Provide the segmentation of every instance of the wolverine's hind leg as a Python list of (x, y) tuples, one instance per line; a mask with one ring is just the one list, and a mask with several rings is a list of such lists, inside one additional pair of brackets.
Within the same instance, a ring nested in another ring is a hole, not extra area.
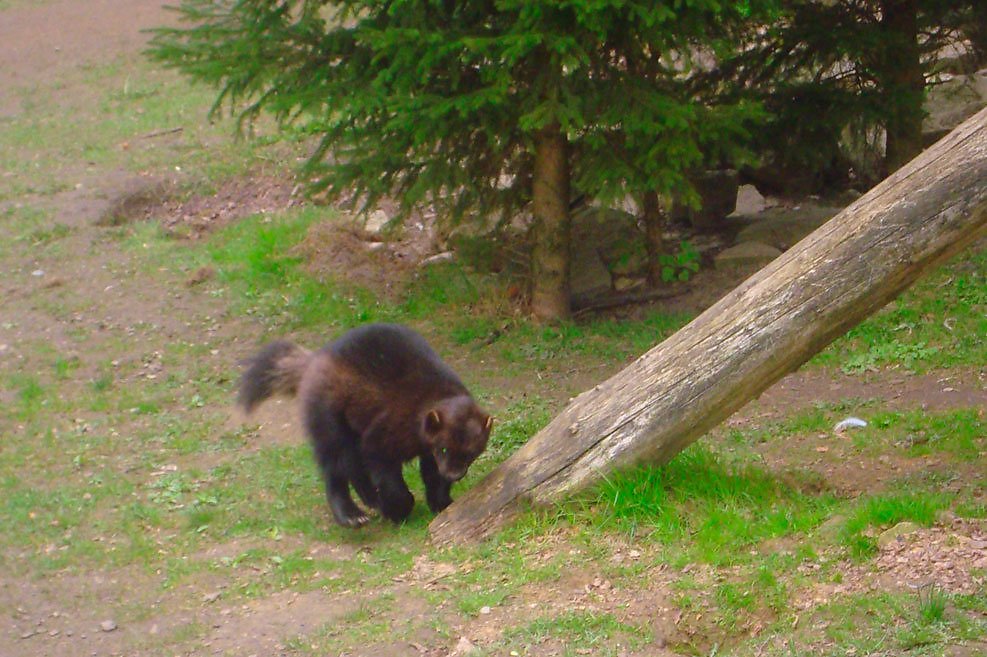
[[(351, 475), (360, 478), (361, 467), (354, 468), (353, 456), (356, 452), (355, 435), (335, 415), (328, 406), (319, 400), (305, 405), (305, 421), (312, 443), (316, 459), (321, 469), (325, 481), (327, 501), (336, 522), (344, 527), (359, 527), (369, 521), (369, 516), (354, 503), (350, 493)], [(365, 471), (361, 477), (366, 478)]]
[(346, 475), (361, 500), (368, 508), (380, 509), (380, 501), (378, 491), (372, 482), (357, 446), (355, 442), (348, 445), (344, 457), (344, 467)]

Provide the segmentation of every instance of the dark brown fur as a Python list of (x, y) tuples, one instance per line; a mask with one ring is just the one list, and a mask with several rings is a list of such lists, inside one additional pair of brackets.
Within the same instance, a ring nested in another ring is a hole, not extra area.
[(401, 474), (402, 463), (418, 457), (429, 506), (436, 513), (450, 504), (451, 483), (463, 477), (470, 464), (486, 447), (492, 419), (481, 411), (460, 380), (417, 333), (401, 325), (371, 324), (352, 330), (317, 352), (309, 352), (286, 341), (272, 342), (252, 359), (240, 385), (240, 402), (248, 412), (272, 394), (298, 395), (304, 422), (325, 479), (327, 499), (336, 521), (343, 526), (362, 526), (369, 518), (353, 501), (349, 488), (351, 484), (366, 505), (380, 509), (383, 515), (397, 522), (407, 518), (415, 502)]

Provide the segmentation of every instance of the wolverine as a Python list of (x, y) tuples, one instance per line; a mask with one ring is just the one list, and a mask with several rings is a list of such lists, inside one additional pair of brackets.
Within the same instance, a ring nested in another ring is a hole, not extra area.
[(287, 341), (272, 341), (250, 360), (240, 383), (239, 401), (247, 413), (273, 394), (296, 396), (300, 403), (303, 423), (324, 478), (327, 501), (336, 522), (344, 527), (360, 527), (370, 518), (354, 501), (349, 490), (351, 485), (364, 504), (396, 523), (409, 517), (415, 501), (402, 476), (402, 464), (417, 457), (430, 509), (436, 513), (451, 504), (451, 484), (464, 476), (469, 466), (486, 449), (493, 418), (482, 411), (454, 371), (437, 355), (422, 336), (405, 326), (390, 324), (369, 324), (350, 330), (318, 351), (310, 351)]

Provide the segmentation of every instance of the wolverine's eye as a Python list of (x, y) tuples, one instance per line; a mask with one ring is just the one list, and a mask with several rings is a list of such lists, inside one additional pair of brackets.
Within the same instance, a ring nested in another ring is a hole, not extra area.
[(446, 450), (448, 449), (444, 447), (440, 449), (440, 453), (443, 455), (446, 455), (448, 450)]

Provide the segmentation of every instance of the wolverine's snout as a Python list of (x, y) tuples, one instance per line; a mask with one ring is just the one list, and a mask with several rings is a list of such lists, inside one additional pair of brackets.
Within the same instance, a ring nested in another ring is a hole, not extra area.
[(441, 468), (440, 470), (443, 477), (450, 481), (455, 482), (463, 478), (467, 474), (468, 467), (464, 467), (462, 468)]

